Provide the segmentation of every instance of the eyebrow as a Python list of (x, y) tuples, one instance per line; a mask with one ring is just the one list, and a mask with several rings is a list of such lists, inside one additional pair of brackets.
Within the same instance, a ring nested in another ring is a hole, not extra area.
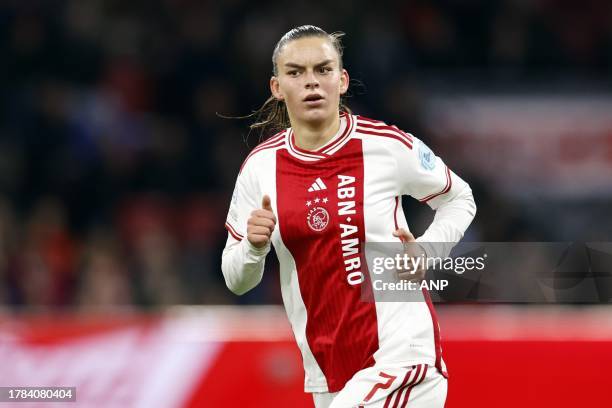
[[(289, 62), (287, 63), (285, 63), (285, 67), (294, 68), (299, 68), (303, 69), (305, 67), (303, 66), (295, 63)], [(333, 62), (333, 60), (331, 59), (327, 59), (322, 62), (315, 65), (315, 68), (318, 67), (322, 66), (327, 65)]]

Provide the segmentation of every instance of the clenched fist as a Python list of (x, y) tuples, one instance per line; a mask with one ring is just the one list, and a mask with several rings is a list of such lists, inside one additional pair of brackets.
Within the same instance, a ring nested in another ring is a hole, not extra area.
[(247, 223), (247, 238), (252, 245), (258, 248), (261, 248), (267, 245), (270, 241), (271, 235), (274, 230), (276, 223), (276, 218), (273, 212), (269, 195), (264, 195), (262, 202), (262, 207), (251, 212), (251, 215)]

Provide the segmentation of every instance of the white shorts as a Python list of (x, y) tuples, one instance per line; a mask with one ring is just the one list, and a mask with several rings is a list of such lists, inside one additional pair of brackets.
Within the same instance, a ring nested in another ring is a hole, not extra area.
[(336, 393), (313, 393), (315, 408), (407, 408), (444, 408), (447, 392), (447, 379), (434, 367), (423, 364), (404, 367), (384, 367), (376, 366), (367, 368), (358, 372), (348, 381), (343, 389)]

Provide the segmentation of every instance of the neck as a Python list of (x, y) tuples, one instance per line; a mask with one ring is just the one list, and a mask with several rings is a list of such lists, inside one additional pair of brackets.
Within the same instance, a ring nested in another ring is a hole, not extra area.
[(315, 150), (324, 145), (336, 135), (340, 126), (340, 118), (337, 113), (327, 120), (319, 123), (297, 123), (291, 127), (295, 136), (295, 142), (298, 147), (305, 150)]

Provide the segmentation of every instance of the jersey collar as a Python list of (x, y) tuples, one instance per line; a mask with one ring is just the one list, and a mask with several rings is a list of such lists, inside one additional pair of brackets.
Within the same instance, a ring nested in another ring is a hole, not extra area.
[(317, 149), (311, 151), (299, 148), (295, 143), (295, 136), (291, 128), (288, 129), (287, 136), (287, 140), (288, 150), (290, 154), (299, 159), (307, 161), (317, 161), (328, 157), (332, 155), (342, 147), (348, 140), (353, 132), (355, 120), (353, 116), (344, 112), (340, 117), (340, 126), (338, 131), (335, 136), (324, 145)]

